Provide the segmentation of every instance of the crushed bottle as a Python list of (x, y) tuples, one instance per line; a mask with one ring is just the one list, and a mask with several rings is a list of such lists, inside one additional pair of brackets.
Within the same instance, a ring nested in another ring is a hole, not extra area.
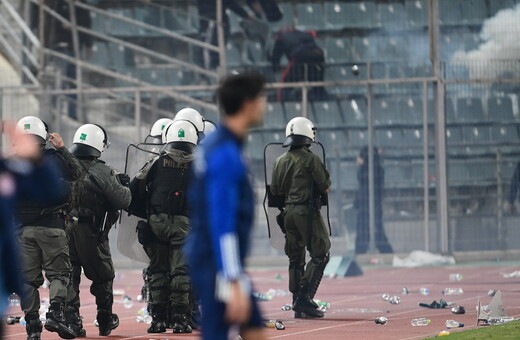
[(511, 317), (504, 317), (500, 318), (491, 318), (487, 320), (487, 323), (492, 326), (504, 324), (512, 321), (516, 321), (520, 319), (518, 319)]
[(398, 296), (392, 296), (389, 300), (390, 303), (393, 304), (400, 304), (400, 297)]
[(431, 320), (423, 317), (424, 318), (418, 318), (411, 320), (411, 325), (415, 327), (420, 326), (426, 326), (430, 324), (431, 322)]
[(17, 316), (7, 316), (5, 319), (6, 324), (8, 325), (12, 325), (16, 324), (21, 322), (20, 321), (21, 317)]
[(130, 296), (126, 295), (124, 295), (122, 301), (123, 305), (125, 309), (130, 309), (134, 306), (134, 302), (132, 300)]
[(282, 306), (281, 309), (283, 311), (288, 311), (292, 310), (292, 305), (290, 304), (286, 304)]
[(146, 307), (142, 307), (137, 313), (136, 320), (138, 323), (142, 323), (151, 324), (152, 320), (152, 316), (150, 315), (149, 314), (148, 310)]
[(388, 321), (388, 318), (384, 317), (379, 317), (375, 319), (375, 323), (378, 324), (382, 325), (386, 325)]
[(463, 293), (464, 293), (462, 288), (446, 288), (441, 292), (445, 295), (463, 295)]
[(421, 287), (419, 291), (421, 295), (425, 295), (423, 296), (429, 295), (430, 291), (428, 288)]
[(97, 319), (95, 319), (93, 324), (94, 324), (95, 327), (99, 327), (99, 323), (98, 323)]
[(401, 294), (404, 295), (408, 295), (410, 292), (408, 288), (407, 287), (403, 287), (401, 291)]
[(452, 281), (456, 281), (454, 282), (461, 281), (463, 280), (463, 275), (462, 275), (459, 273), (453, 273), (449, 275), (449, 280)]
[(382, 300), (387, 301), (391, 300), (390, 299), (390, 295), (386, 293), (381, 296)]
[(454, 314), (465, 314), (466, 312), (466, 308), (462, 306), (456, 306), (451, 309), (451, 312)]
[(453, 328), (457, 328), (464, 327), (464, 324), (459, 322), (455, 320), (447, 320), (445, 323), (445, 324), (448, 329)]
[(496, 292), (495, 290), (491, 289), (490, 289), (487, 294), (487, 295), (491, 297), (495, 296)]
[(278, 320), (273, 319), (269, 320), (266, 320), (265, 323), (266, 327), (271, 328), (275, 328), (278, 330), (284, 330), (285, 328), (285, 327), (282, 321)]

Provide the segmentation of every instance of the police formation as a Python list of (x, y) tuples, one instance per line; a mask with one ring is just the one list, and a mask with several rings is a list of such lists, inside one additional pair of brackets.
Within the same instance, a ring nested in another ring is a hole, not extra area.
[[(183, 253), (183, 246), (190, 230), (187, 196), (190, 171), (197, 145), (204, 142), (204, 137), (216, 130), (216, 126), (194, 109), (187, 108), (178, 112), (173, 119), (162, 118), (153, 125), (144, 143), (134, 146), (142, 155), (137, 171), (132, 170), (130, 164), (126, 165), (126, 174), (117, 172), (99, 158), (110, 145), (108, 133), (100, 126), (93, 124), (82, 125), (75, 133), (72, 146), (68, 150), (58, 133), (49, 133), (47, 125), (37, 117), (27, 116), (18, 121), (17, 127), (25, 133), (35, 135), (41, 145), (42, 157), (54, 163), (61, 171), (61, 179), (69, 193), (68, 197), (59, 201), (37, 202), (22, 200), (16, 213), (20, 225), (19, 238), (24, 264), (23, 274), (25, 282), (21, 306), (25, 315), (28, 340), (39, 340), (43, 329), (39, 314), (40, 300), (38, 289), (44, 283), (43, 270), (50, 284), (50, 306), (46, 315), (45, 329), (67, 339), (87, 336), (80, 313), (79, 285), (82, 271), (91, 282), (90, 292), (94, 295), (97, 307), (97, 323), (100, 336), (108, 336), (119, 324), (119, 318), (113, 311), (113, 282), (115, 275), (107, 234), (120, 217), (119, 211), (125, 210), (121, 218), (133, 217), (134, 226), (123, 224), (118, 237), (129, 237), (131, 242), (140, 243), (142, 255), (125, 248), (124, 255), (148, 263), (143, 275), (145, 283), (143, 289), (152, 320), (147, 333), (163, 333), (170, 329), (175, 333), (190, 333), (198, 327), (197, 323), (200, 313), (196, 295), (191, 289), (190, 271)], [(289, 289), (293, 296), (294, 317), (324, 317), (313, 300), (329, 258), (330, 243), (328, 230), (320, 212), (320, 203), (326, 203), (326, 195), (332, 182), (322, 160), (309, 149), (315, 140), (315, 127), (309, 119), (298, 117), (289, 122), (286, 129), (286, 140), (281, 147), (288, 148), (272, 165), (271, 182), (268, 186), (269, 205), (280, 210), (276, 220), (284, 237), (284, 248), (289, 260)], [(310, 253), (311, 260), (305, 264), (306, 250)], [(136, 161), (127, 157), (127, 163)]]

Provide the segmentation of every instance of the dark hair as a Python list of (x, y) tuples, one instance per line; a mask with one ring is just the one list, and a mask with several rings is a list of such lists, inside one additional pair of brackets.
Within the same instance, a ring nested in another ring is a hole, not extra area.
[(261, 95), (265, 86), (265, 79), (260, 73), (254, 72), (247, 72), (245, 73), (235, 74), (229, 75), (222, 79), (217, 92), (217, 96), (219, 104), (221, 107), (224, 115), (231, 116), (235, 115), (242, 107), (245, 101), (255, 99)]
[[(367, 146), (363, 146), (360, 151), (359, 157), (363, 159), (363, 166), (369, 167), (368, 166), (368, 155), (369, 147)], [(380, 165), (380, 156), (378, 148), (375, 146), (373, 146), (374, 163), (376, 167)]]

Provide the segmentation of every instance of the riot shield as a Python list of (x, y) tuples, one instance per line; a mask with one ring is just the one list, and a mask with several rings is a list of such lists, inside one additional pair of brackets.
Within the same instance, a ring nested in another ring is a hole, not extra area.
[[(272, 247), (283, 251), (285, 243), (285, 236), (279, 226), (276, 219), (280, 212), (279, 206), (283, 206), (283, 199), (271, 194), (270, 189), (274, 164), (277, 158), (289, 150), (289, 148), (284, 148), (281, 143), (269, 143), (264, 149), (264, 165), (266, 192), (263, 204), (267, 222), (269, 240)], [(325, 194), (322, 198), (322, 203), (321, 214), (324, 220), (325, 224), (329, 228), (329, 232), (331, 235), (331, 228), (330, 224), (328, 199)], [(312, 152), (319, 156), (324, 164), (326, 160), (324, 146), (320, 143), (313, 143), (310, 148)]]
[[(147, 264), (149, 263), (149, 258), (145, 252), (142, 245), (138, 242), (136, 228), (138, 222), (140, 218), (136, 216), (130, 215), (126, 212), (122, 211), (119, 223), (119, 229), (117, 243), (117, 248), (121, 254), (133, 260)], [(132, 180), (143, 167), (143, 166), (155, 157), (159, 156), (162, 145), (160, 144), (154, 144), (142, 143), (137, 145), (131, 144), (128, 146), (126, 156), (125, 172)]]

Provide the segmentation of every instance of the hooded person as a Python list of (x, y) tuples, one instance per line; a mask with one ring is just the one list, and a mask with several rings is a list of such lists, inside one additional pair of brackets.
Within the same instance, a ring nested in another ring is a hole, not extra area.
[(74, 136), (71, 153), (79, 159), (83, 168), (83, 176), (73, 183), (71, 203), (73, 215), (76, 221), (67, 225), (67, 232), (69, 239), (70, 256), (72, 265), (72, 278), (68, 293), (68, 302), (66, 315), (69, 327), (75, 331), (78, 336), (86, 336), (79, 313), (80, 305), (79, 289), (82, 270), (87, 278), (92, 281), (90, 292), (95, 296), (97, 308), (97, 319), (100, 336), (108, 336), (119, 324), (119, 317), (112, 312), (113, 302), (113, 282), (115, 275), (108, 238), (108, 232), (119, 217), (118, 210), (127, 208), (131, 200), (131, 193), (128, 187), (129, 179), (127, 175), (119, 173), (100, 159), (101, 155), (110, 145), (107, 133), (101, 126), (93, 124), (85, 124), (78, 128)]
[[(329, 259), (330, 241), (328, 232), (318, 206), (321, 201), (321, 196), (329, 191), (331, 184), (330, 176), (320, 158), (309, 149), (310, 145), (315, 141), (315, 126), (309, 119), (302, 117), (295, 117), (286, 125), (286, 139), (283, 144), (284, 147), (290, 147), (288, 151), (279, 157), (275, 162), (272, 173), (271, 191), (273, 195), (285, 198), (285, 209), (283, 215), (282, 230), (285, 234), (285, 252), (289, 259), (289, 289), (293, 296), (293, 309), (295, 313), (295, 318), (310, 317), (324, 317), (323, 312), (319, 310), (313, 299), (321, 280), (326, 265)], [(305, 263), (306, 255), (306, 248), (311, 258), (309, 262)]]

